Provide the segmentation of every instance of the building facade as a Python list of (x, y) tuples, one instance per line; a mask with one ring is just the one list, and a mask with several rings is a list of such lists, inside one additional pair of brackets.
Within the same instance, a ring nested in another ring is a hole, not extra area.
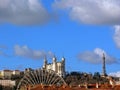
[(16, 82), (12, 80), (0, 80), (0, 85), (5, 86), (15, 86)]
[(12, 75), (12, 71), (10, 70), (3, 70), (2, 72), (1, 70), (1, 75), (3, 79), (10, 79)]
[(20, 75), (20, 71), (19, 70), (15, 70), (11, 72), (13, 73), (11, 74), (16, 75)]
[(14, 71), (10, 70), (3, 70), (1, 71), (0, 72), (0, 78), (3, 79), (12, 79), (10, 78), (14, 75), (20, 76), (20, 71), (18, 70), (12, 70)]
[(52, 70), (56, 72), (59, 76), (64, 77), (65, 75), (65, 60), (64, 56), (60, 62), (57, 62), (56, 56), (55, 58), (54, 56), (52, 60), (53, 62), (52, 63), (48, 63), (46, 57), (44, 60), (43, 69)]

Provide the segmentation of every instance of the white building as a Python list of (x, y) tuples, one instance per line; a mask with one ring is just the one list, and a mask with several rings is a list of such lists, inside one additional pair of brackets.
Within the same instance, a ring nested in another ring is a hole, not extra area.
[(57, 61), (56, 57), (53, 57), (53, 62), (51, 63), (47, 63), (47, 59), (45, 57), (44, 62), (43, 68), (49, 70), (49, 69), (55, 71), (59, 76), (64, 77), (65, 75), (65, 58), (63, 57), (61, 61), (62, 62), (57, 62)]
[(15, 81), (9, 80), (0, 80), (0, 85), (5, 86), (15, 86)]
[(11, 72), (13, 73), (11, 74), (16, 75), (20, 75), (20, 71), (19, 70), (15, 70)]
[(5, 70), (1, 71), (1, 76), (5, 79), (10, 79), (12, 75), (12, 71), (10, 70)]
[(20, 75), (20, 71), (18, 70), (12, 70), (14, 71), (10, 70), (4, 70), (0, 71), (0, 78), (7, 79), (11, 79), (12, 75), (18, 75), (19, 76)]

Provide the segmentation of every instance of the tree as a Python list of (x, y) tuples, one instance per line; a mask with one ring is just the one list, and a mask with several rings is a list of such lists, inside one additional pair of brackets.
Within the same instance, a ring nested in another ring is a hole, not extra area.
[(95, 72), (93, 78), (94, 80), (95, 78), (96, 82), (100, 81), (100, 79), (101, 77), (99, 72)]

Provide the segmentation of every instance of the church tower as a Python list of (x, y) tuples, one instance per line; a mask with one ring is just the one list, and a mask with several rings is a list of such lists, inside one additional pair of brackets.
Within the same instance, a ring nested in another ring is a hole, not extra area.
[(56, 62), (56, 57), (54, 55), (53, 60), (53, 67), (52, 67), (55, 72), (57, 71)]
[(65, 59), (66, 58), (62, 57), (62, 67), (61, 65), (62, 71), (62, 77), (65, 77)]
[(46, 69), (47, 67), (46, 68), (47, 65), (47, 59), (45, 55), (44, 60), (43, 68)]

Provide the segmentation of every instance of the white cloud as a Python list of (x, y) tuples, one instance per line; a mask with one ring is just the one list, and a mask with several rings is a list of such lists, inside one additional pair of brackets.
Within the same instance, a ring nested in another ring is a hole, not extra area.
[(103, 50), (99, 48), (95, 48), (97, 49), (94, 49), (94, 51), (86, 51), (79, 54), (78, 53), (78, 58), (81, 60), (83, 60), (87, 62), (94, 63), (92, 64), (97, 64), (102, 63), (103, 52), (105, 55), (106, 59), (106, 63), (109, 64), (116, 63), (117, 61), (117, 59), (116, 58), (109, 55)]
[(6, 23), (11, 23), (21, 25), (30, 25), (39, 24), (43, 24), (47, 22), (50, 18), (50, 16), (47, 11), (43, 6), (41, 2), (39, 1), (41, 0), (0, 0), (0, 22), (3, 23), (8, 22)]
[(116, 25), (115, 27), (114, 25), (115, 30), (114, 35), (114, 37), (113, 37), (116, 44), (119, 49), (120, 47), (120, 25)]
[(27, 46), (23, 46), (15, 45), (14, 48), (14, 52), (16, 56), (25, 57), (25, 58), (34, 59), (41, 59), (45, 57), (45, 56), (48, 57), (52, 56), (53, 55), (52, 52), (48, 51), (50, 52), (46, 52), (39, 50), (34, 50), (30, 48)]
[(120, 71), (116, 72), (114, 72), (109, 74), (109, 76), (118, 77), (120, 77)]
[(66, 11), (70, 12), (70, 17), (73, 19), (83, 23), (92, 24), (108, 24), (113, 25), (120, 24), (120, 0), (55, 0), (54, 6), (58, 8), (68, 10)]

